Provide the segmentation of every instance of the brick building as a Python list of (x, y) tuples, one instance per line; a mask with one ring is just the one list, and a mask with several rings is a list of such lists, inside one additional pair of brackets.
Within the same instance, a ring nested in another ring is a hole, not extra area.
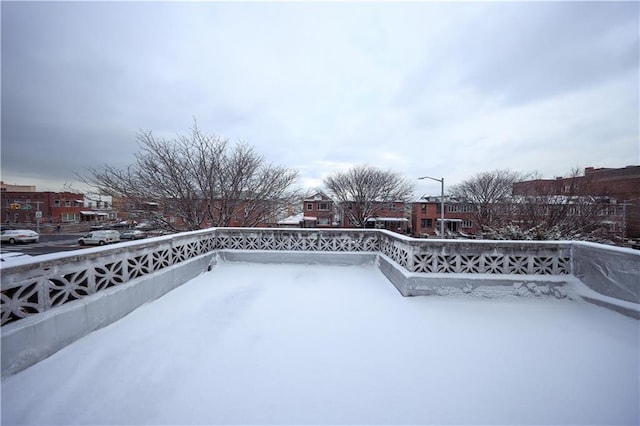
[(48, 191), (42, 192), (30, 191), (1, 191), (0, 215), (4, 224), (26, 224), (47, 223), (56, 224), (105, 221), (117, 219), (117, 212), (112, 207), (110, 197), (93, 194), (86, 196), (80, 193), (68, 192), (54, 192)]
[(84, 206), (83, 195), (71, 192), (18, 192), (2, 191), (0, 205), (2, 221), (5, 223), (23, 223), (28, 224), (37, 222), (37, 216), (41, 214), (40, 223), (54, 223), (77, 222), (81, 221), (81, 212), (85, 210)]
[[(400, 233), (409, 233), (409, 229), (411, 222), (411, 211), (410, 204), (400, 201), (394, 202), (384, 202), (374, 203), (374, 208), (375, 214), (371, 217), (366, 218), (365, 228), (385, 229)], [(344, 228), (353, 228), (360, 227), (358, 224), (351, 221), (349, 212), (343, 210), (338, 214), (341, 219), (341, 226)], [(349, 208), (353, 209), (353, 215), (357, 216), (357, 203), (351, 203), (344, 208)]]
[[(440, 228), (440, 223), (442, 219), (441, 208), (442, 210), (441, 196), (429, 196), (412, 203), (411, 226), (411, 232), (414, 237), (441, 237)], [(444, 217), (445, 223), (445, 237), (456, 237), (454, 236), (466, 237), (475, 234), (477, 230), (471, 214), (472, 210), (472, 206), (466, 202), (445, 196), (445, 201), (444, 205), (445, 211)]]
[(329, 228), (335, 226), (336, 209), (333, 200), (321, 191), (318, 191), (304, 198), (303, 203), (303, 221), (301, 226), (307, 228)]
[(633, 165), (622, 168), (600, 168), (586, 167), (582, 176), (560, 177), (553, 179), (540, 179), (518, 182), (513, 185), (513, 196), (547, 196), (552, 195), (568, 197), (583, 197), (587, 196), (606, 197), (610, 201), (607, 207), (601, 209), (601, 222), (611, 227), (611, 231), (625, 238), (640, 238), (640, 166)]

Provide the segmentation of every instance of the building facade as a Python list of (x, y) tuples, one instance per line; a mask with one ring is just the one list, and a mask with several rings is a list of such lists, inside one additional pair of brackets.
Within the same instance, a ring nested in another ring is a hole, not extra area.
[[(523, 196), (545, 197), (554, 196), (583, 200), (587, 197), (598, 197), (598, 214), (600, 222), (613, 234), (618, 235), (623, 241), (629, 238), (640, 239), (640, 166), (629, 166), (622, 168), (600, 168), (588, 167), (584, 169), (584, 176), (559, 177), (555, 179), (540, 179), (518, 182), (513, 185), (513, 193), (514, 197)], [(575, 216), (579, 215), (581, 206), (576, 202), (571, 208), (569, 213)]]
[(102, 196), (103, 200), (96, 203), (93, 196), (88, 198), (79, 193), (70, 192), (2, 191), (0, 203), (0, 214), (4, 224), (27, 224), (46, 223), (57, 224), (104, 221), (117, 219), (117, 212), (112, 208), (110, 197)]
[(336, 209), (333, 200), (321, 191), (319, 191), (305, 197), (302, 203), (302, 210), (303, 216), (301, 226), (307, 228), (330, 228), (336, 226)]
[[(442, 204), (440, 196), (429, 196), (412, 203), (411, 228), (413, 237), (443, 237), (440, 231), (440, 226), (442, 219)], [(444, 205), (445, 212), (444, 219), (445, 237), (470, 237), (476, 234), (477, 230), (472, 214), (472, 207), (469, 203), (449, 197), (445, 196)]]

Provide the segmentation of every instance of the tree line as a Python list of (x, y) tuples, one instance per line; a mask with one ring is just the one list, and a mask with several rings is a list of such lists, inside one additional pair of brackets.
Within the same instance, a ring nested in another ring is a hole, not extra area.
[[(228, 139), (202, 132), (194, 121), (190, 134), (167, 139), (157, 137), (150, 131), (140, 131), (137, 135), (139, 149), (132, 164), (123, 169), (107, 165), (89, 169), (79, 178), (98, 192), (117, 197), (139, 207), (145, 215), (154, 215), (151, 201), (170, 203), (172, 215), (187, 229), (194, 230), (209, 226), (229, 226), (232, 221), (240, 226), (253, 226), (280, 216), (294, 205), (299, 205), (303, 192), (297, 185), (298, 171), (269, 163), (247, 143), (231, 144)], [(504, 170), (496, 170), (477, 174), (450, 188), (448, 195), (469, 204), (473, 221), (486, 238), (531, 239), (551, 239), (572, 238), (596, 233), (599, 229), (598, 212), (608, 201), (601, 197), (588, 196), (585, 191), (589, 188), (575, 186), (558, 198), (555, 188), (538, 188), (527, 194), (516, 196), (512, 194), (514, 182), (531, 179), (535, 176)], [(355, 226), (364, 227), (368, 218), (374, 217), (396, 202), (410, 202), (416, 186), (402, 174), (367, 165), (359, 165), (346, 171), (333, 173), (323, 180), (324, 189)], [(176, 223), (163, 215), (156, 215), (154, 219), (167, 228), (177, 229)], [(578, 173), (575, 169), (572, 173), (577, 179)]]

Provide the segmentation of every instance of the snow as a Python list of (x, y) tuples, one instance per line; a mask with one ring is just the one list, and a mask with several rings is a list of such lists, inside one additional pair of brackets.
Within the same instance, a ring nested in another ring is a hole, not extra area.
[(2, 424), (443, 424), (639, 424), (640, 418), (639, 322), (595, 305), (550, 297), (505, 298), (489, 299), (468, 295), (403, 298), (374, 265), (352, 266), (251, 264), (222, 262), (217, 267), (111, 325), (89, 335), (30, 368), (2, 381)]

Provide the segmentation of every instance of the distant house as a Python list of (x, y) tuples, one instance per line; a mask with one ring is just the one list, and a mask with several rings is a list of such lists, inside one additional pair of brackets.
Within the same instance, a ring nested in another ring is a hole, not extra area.
[[(442, 220), (442, 204), (440, 196), (429, 196), (412, 203), (412, 235), (416, 237), (443, 237), (440, 231), (440, 224)], [(444, 208), (445, 209), (444, 220), (445, 237), (456, 236), (466, 237), (476, 233), (477, 229), (472, 216), (473, 206), (463, 200), (458, 200), (453, 198), (445, 197)]]
[(318, 191), (304, 198), (303, 203), (303, 218), (301, 226), (307, 228), (329, 228), (335, 226), (335, 208), (333, 200), (321, 191)]
[[(365, 228), (385, 229), (400, 233), (409, 233), (411, 222), (411, 210), (408, 204), (402, 201), (394, 202), (373, 202), (373, 207), (370, 211), (376, 212), (372, 216), (365, 218)], [(342, 223), (343, 227), (347, 228), (362, 227), (357, 223), (352, 223), (351, 217), (358, 217), (358, 205), (355, 203), (347, 203), (341, 213)]]

